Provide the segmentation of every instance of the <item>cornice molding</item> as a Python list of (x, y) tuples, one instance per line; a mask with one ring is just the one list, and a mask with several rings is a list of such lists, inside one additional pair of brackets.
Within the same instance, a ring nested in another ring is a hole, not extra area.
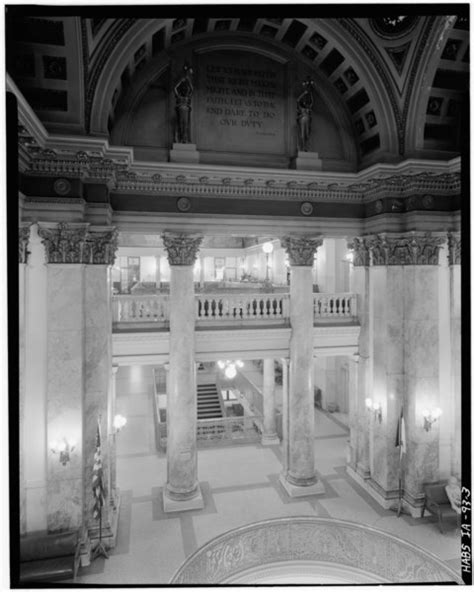
[(270, 200), (366, 203), (387, 197), (409, 198), (418, 194), (437, 195), (459, 195), (461, 188), (461, 157), (446, 161), (412, 159), (396, 164), (378, 163), (356, 173), (317, 171), (302, 171), (265, 168), (136, 161), (132, 147), (110, 146), (107, 139), (97, 137), (49, 134), (7, 73), (7, 88), (17, 96), (19, 108), (19, 144), (20, 148), (19, 169), (24, 175), (74, 178), (78, 178), (86, 182), (104, 182), (116, 193), (141, 193), (171, 196), (189, 196)]

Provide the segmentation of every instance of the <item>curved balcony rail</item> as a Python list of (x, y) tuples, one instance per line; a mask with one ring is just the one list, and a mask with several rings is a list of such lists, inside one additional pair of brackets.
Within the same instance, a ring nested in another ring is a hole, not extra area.
[[(353, 583), (372, 583), (376, 582), (397, 584), (412, 583), (462, 583), (461, 578), (442, 561), (419, 547), (383, 531), (351, 522), (306, 516), (266, 520), (231, 530), (213, 539), (189, 556), (173, 577), (170, 583), (183, 585), (202, 584), (213, 584), (252, 583), (252, 574), (262, 574), (262, 567), (266, 567), (266, 583), (272, 579), (272, 567), (282, 577), (281, 567), (290, 575), (292, 564), (306, 565), (307, 573), (315, 577), (314, 583), (318, 583), (317, 573), (324, 575), (326, 567), (329, 572), (338, 573), (342, 584)], [(259, 579), (257, 583), (264, 584), (265, 579)]]
[(251, 294), (216, 294), (200, 294), (195, 296), (196, 321), (216, 322), (223, 321), (267, 321), (272, 320), (284, 322), (289, 320), (289, 293)]
[[(290, 293), (243, 293), (237, 294), (215, 293), (213, 294), (195, 294), (195, 321), (200, 325), (245, 324), (272, 322), (276, 324), (289, 323), (290, 315)], [(169, 323), (169, 294), (159, 295), (120, 295), (112, 297), (113, 323), (118, 324), (160, 324), (165, 325)], [(334, 322), (352, 322), (357, 320), (357, 295), (350, 293), (314, 293), (313, 298), (313, 315), (315, 323)]]
[(357, 320), (357, 295), (352, 293), (317, 293), (313, 295), (313, 305), (314, 319), (316, 322), (321, 320), (348, 319)]

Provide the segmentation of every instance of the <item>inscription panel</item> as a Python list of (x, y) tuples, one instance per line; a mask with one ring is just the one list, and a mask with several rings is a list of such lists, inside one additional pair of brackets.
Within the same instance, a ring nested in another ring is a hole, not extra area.
[(268, 58), (248, 52), (222, 51), (200, 55), (196, 72), (198, 80), (195, 104), (198, 149), (205, 150), (278, 154), (284, 154), (286, 150), (287, 93), (286, 74), (285, 66)]

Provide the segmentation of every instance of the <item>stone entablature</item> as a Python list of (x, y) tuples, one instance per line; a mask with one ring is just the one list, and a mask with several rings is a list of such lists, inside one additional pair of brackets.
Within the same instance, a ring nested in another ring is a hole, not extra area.
[(316, 252), (318, 247), (322, 245), (324, 239), (305, 237), (291, 237), (287, 236), (282, 238), (281, 244), (286, 251), (289, 257), (289, 262), (291, 266), (307, 266), (312, 267), (314, 262), (314, 255)]
[(44, 224), (38, 223), (38, 233), (45, 247), (47, 263), (52, 264), (88, 264), (113, 265), (118, 244), (118, 231), (112, 227), (94, 227), (87, 223), (74, 223)]
[[(433, 236), (429, 233), (410, 232), (402, 234), (393, 234), (383, 233), (373, 236), (355, 238), (347, 244), (349, 249), (353, 249), (354, 255), (353, 266), (416, 265), (439, 265), (439, 250), (442, 244), (446, 242), (446, 237)], [(448, 245), (450, 239), (448, 234)]]
[(164, 247), (168, 254), (168, 260), (170, 265), (187, 266), (194, 265), (203, 237), (199, 235), (193, 235), (182, 233), (163, 233), (162, 237)]
[(18, 253), (18, 257), (19, 263), (23, 263), (23, 264), (27, 263), (29, 253), (28, 248), (29, 239), (30, 235), (30, 224), (20, 226), (19, 230), (18, 239), (18, 246), (19, 250)]

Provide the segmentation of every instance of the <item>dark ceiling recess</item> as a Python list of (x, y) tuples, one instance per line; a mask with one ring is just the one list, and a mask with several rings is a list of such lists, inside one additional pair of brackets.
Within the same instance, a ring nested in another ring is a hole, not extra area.
[(450, 90), (463, 91), (467, 92), (469, 88), (469, 72), (461, 72), (450, 70), (444, 70), (438, 69), (435, 76), (432, 86), (436, 88), (441, 88)]
[(340, 54), (338, 50), (333, 49), (321, 63), (320, 68), (324, 71), (327, 76), (330, 76), (344, 60), (344, 57)]
[(258, 19), (246, 18), (241, 18), (238, 25), (238, 30), (245, 31), (249, 32), (253, 30), (256, 24), (257, 20)]
[(43, 19), (31, 18), (13, 18), (8, 22), (9, 31), (12, 40), (32, 43), (65, 46), (64, 35), (63, 21), (55, 21)]
[(307, 29), (307, 26), (297, 20), (293, 20), (282, 39), (282, 41), (292, 47), (296, 47), (296, 46)]
[(369, 102), (369, 98), (365, 90), (366, 89), (362, 89), (347, 100), (348, 106), (352, 114), (356, 113), (360, 109)]

